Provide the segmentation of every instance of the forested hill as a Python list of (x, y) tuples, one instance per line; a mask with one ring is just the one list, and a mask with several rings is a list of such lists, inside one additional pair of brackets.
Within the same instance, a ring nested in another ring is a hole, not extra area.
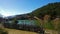
[(32, 11), (30, 15), (33, 16), (33, 15), (38, 17), (41, 18), (45, 16), (46, 15), (50, 15), (52, 19), (54, 16), (54, 18), (59, 17), (60, 17), (60, 2), (56, 2), (54, 3), (50, 3), (44, 6), (33, 11)]

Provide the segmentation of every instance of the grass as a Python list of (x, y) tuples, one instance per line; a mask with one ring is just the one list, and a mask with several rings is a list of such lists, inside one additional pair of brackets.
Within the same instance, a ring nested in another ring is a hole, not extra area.
[(8, 32), (3, 29), (0, 28), (0, 34), (8, 34)]
[(25, 31), (13, 29), (9, 29), (5, 28), (6, 31), (8, 31), (8, 34), (38, 34), (34, 32)]
[(54, 28), (54, 24), (53, 26), (52, 22), (49, 22), (44, 24), (44, 28), (51, 29), (53, 30)]
[[(53, 30), (54, 28), (53, 22), (51, 21), (47, 22), (49, 23), (44, 23), (43, 26), (44, 28), (51, 29)], [(41, 23), (37, 20), (35, 20), (35, 24), (39, 26), (40, 26)]]

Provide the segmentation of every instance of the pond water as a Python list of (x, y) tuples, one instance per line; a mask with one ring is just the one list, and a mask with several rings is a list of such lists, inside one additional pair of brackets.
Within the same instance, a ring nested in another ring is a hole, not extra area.
[(32, 25), (36, 25), (36, 21), (35, 23), (36, 20), (18, 20), (18, 24), (23, 24)]

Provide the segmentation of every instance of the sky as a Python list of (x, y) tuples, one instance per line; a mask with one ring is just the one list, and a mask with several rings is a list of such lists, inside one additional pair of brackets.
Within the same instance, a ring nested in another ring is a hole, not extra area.
[(48, 4), (48, 3), (59, 2), (60, 2), (60, 0), (0, 0), (0, 14), (4, 15), (5, 16), (9, 16), (13, 15), (24, 14), (29, 13), (36, 9)]

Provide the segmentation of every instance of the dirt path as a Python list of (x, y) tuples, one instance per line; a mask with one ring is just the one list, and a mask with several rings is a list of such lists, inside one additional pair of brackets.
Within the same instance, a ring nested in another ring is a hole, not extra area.
[(10, 29), (4, 29), (9, 32), (7, 33), (10, 34), (38, 34), (34, 32), (24, 31), (20, 30)]

